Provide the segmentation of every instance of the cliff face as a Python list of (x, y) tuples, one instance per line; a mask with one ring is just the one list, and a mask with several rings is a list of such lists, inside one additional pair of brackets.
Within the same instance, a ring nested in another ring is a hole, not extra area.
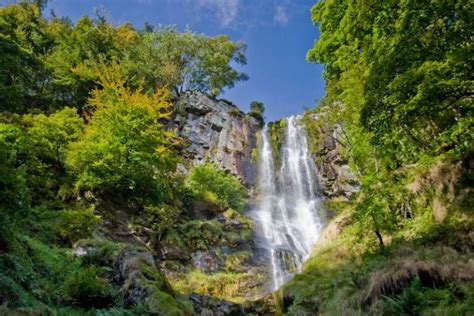
[(329, 123), (324, 112), (313, 114), (306, 114), (305, 123), (308, 134), (311, 144), (311, 149), (316, 166), (317, 164), (320, 191), (328, 198), (348, 201), (354, 193), (359, 191), (360, 185), (356, 175), (349, 165), (347, 160), (343, 156), (343, 147), (349, 145), (343, 127), (339, 124), (333, 124)]
[(317, 156), (316, 163), (319, 169), (319, 180), (324, 194), (330, 198), (340, 198), (344, 200), (349, 200), (352, 195), (359, 191), (360, 185), (353, 171), (341, 154), (341, 144), (343, 141), (343, 129), (341, 125), (336, 124), (331, 127), (326, 129), (321, 129), (321, 133), (323, 136), (323, 140), (320, 144), (319, 148), (315, 155)]
[(185, 149), (195, 163), (202, 163), (208, 160), (215, 163), (222, 169), (227, 170), (240, 179), (247, 185), (252, 186), (255, 182), (255, 167), (252, 161), (251, 154), (256, 145), (256, 133), (260, 129), (258, 120), (245, 114), (234, 105), (224, 100), (216, 100), (201, 92), (195, 91), (190, 91), (183, 94), (176, 103), (174, 113), (169, 128), (186, 141)]

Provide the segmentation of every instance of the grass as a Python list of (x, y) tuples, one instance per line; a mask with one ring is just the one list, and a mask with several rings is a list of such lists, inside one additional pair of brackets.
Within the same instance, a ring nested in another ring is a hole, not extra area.
[[(474, 268), (472, 260), (472, 253), (464, 248), (458, 249), (453, 248), (453, 244), (462, 245), (466, 243), (467, 235), (461, 226), (454, 223), (445, 223), (444, 229), (438, 229), (427, 237), (424, 230), (421, 238), (409, 240), (396, 239), (383, 250), (375, 250), (369, 247), (369, 242), (354, 243), (354, 235), (357, 231), (352, 227), (346, 228), (340, 236), (323, 246), (318, 247), (305, 264), (302, 272), (281, 289), (282, 311), (290, 315), (301, 313), (332, 315), (377, 315), (381, 314), (388, 315), (449, 315), (454, 314), (465, 315), (472, 314), (474, 303), (472, 292), (474, 277)], [(451, 234), (451, 241), (446, 243), (445, 232)]]
[(170, 279), (171, 284), (176, 291), (184, 295), (195, 293), (212, 296), (237, 303), (242, 303), (248, 300), (250, 297), (258, 292), (258, 288), (253, 288), (252, 285), (263, 277), (252, 273), (230, 272), (220, 272), (212, 274), (206, 274), (198, 270), (192, 270), (192, 271), (175, 279)]

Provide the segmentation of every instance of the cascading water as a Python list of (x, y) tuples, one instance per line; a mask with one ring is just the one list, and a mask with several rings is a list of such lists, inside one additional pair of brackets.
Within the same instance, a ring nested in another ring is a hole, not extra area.
[(287, 281), (294, 273), (299, 271), (304, 260), (309, 256), (312, 247), (319, 237), (322, 226), (322, 203), (317, 193), (317, 170), (309, 151), (306, 135), (300, 123), (300, 117), (293, 116), (286, 119), (286, 133), (285, 143), (280, 154), (281, 160), (279, 170), (275, 170), (275, 163), (266, 126), (261, 134), (260, 162), (259, 167), (259, 199), (257, 208), (252, 212), (258, 228), (258, 235), (261, 246), (267, 250), (272, 272), (272, 289), (275, 290)]

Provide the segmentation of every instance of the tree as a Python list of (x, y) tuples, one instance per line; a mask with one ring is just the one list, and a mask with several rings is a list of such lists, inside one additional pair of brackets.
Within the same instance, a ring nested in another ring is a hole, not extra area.
[(251, 112), (255, 113), (259, 113), (259, 114), (263, 115), (264, 111), (265, 113), (265, 108), (263, 103), (258, 101), (252, 101), (250, 105)]
[(13, 231), (19, 228), (20, 224), (27, 215), (30, 208), (30, 198), (26, 181), (26, 175), (24, 166), (18, 166), (17, 161), (16, 141), (21, 133), (21, 130), (17, 125), (0, 123), (0, 159), (2, 162), (0, 165), (0, 225), (3, 227), (0, 231), (0, 249), (5, 250), (10, 243), (13, 237)]
[[(358, 119), (365, 130), (371, 132), (372, 142), (398, 164), (407, 161), (415, 161), (420, 153), (438, 153), (447, 150), (466, 157), (470, 149), (468, 144), (472, 141), (472, 121), (474, 105), (472, 99), (473, 68), (471, 40), (474, 32), (474, 19), (472, 7), (466, 0), (432, 2), (428, 1), (345, 1), (330, 0), (318, 2), (312, 9), (313, 22), (320, 24), (321, 37), (308, 53), (308, 59), (325, 63), (325, 76), (328, 80), (328, 92), (336, 95), (359, 114)], [(359, 81), (363, 89), (356, 91), (347, 83)], [(348, 102), (358, 98), (359, 104)]]
[(0, 110), (23, 113), (32, 108), (48, 109), (49, 101), (47, 89), (48, 83), (48, 73), (44, 66), (42, 59), (52, 47), (53, 42), (47, 31), (47, 23), (40, 15), (39, 9), (35, 4), (27, 3), (23, 3), (16, 5), (10, 5), (0, 8), (0, 62), (2, 66), (0, 70)]
[(89, 101), (90, 106), (94, 109), (86, 127), (85, 136), (79, 141), (71, 145), (67, 160), (69, 168), (77, 175), (76, 190), (94, 190), (99, 193), (107, 193), (120, 194), (136, 200), (163, 202), (169, 200), (172, 194), (172, 183), (177, 161), (176, 157), (169, 149), (171, 135), (162, 129), (161, 122), (169, 116), (170, 104), (167, 100), (168, 96), (167, 90), (161, 89), (150, 95), (144, 94), (141, 90), (133, 91), (124, 86), (124, 79), (119, 78), (117, 66), (108, 70), (99, 75), (100, 85), (104, 88), (94, 90)]
[(141, 40), (135, 48), (129, 51), (126, 59), (126, 63), (132, 86), (142, 85), (146, 90), (169, 86), (177, 94), (189, 89), (196, 89), (208, 92), (215, 96), (219, 94), (225, 87), (232, 87), (236, 82), (248, 79), (246, 74), (238, 72), (229, 63), (246, 64), (245, 45), (239, 42), (231, 42), (227, 36), (208, 37), (194, 33), (190, 30), (180, 33), (173, 27), (164, 27), (151, 31), (143, 32)]
[(250, 105), (250, 111), (249, 115), (255, 118), (259, 121), (261, 127), (265, 126), (264, 125), (264, 119), (263, 115), (265, 110), (264, 104), (262, 102), (258, 101), (252, 101)]

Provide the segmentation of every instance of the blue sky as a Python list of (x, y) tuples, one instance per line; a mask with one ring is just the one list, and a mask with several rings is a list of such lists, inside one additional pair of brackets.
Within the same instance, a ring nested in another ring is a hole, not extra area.
[(324, 96), (324, 82), (321, 77), (322, 66), (305, 62), (306, 53), (318, 35), (317, 29), (311, 22), (309, 10), (316, 0), (49, 0), (45, 15), (53, 8), (58, 16), (69, 16), (74, 21), (83, 14), (93, 15), (96, 8), (105, 9), (111, 22), (117, 25), (127, 21), (141, 28), (146, 20), (154, 25), (169, 24), (175, 25), (182, 31), (187, 25), (194, 31), (210, 35), (227, 34), (234, 40), (239, 40), (248, 44), (247, 53), (248, 64), (241, 69), (251, 77), (248, 81), (237, 84), (234, 88), (224, 92), (221, 96), (237, 104), (242, 110), (248, 111), (250, 101), (257, 100), (265, 102), (267, 120), (271, 121), (294, 114), (302, 113), (304, 106), (312, 108), (315, 100)]

